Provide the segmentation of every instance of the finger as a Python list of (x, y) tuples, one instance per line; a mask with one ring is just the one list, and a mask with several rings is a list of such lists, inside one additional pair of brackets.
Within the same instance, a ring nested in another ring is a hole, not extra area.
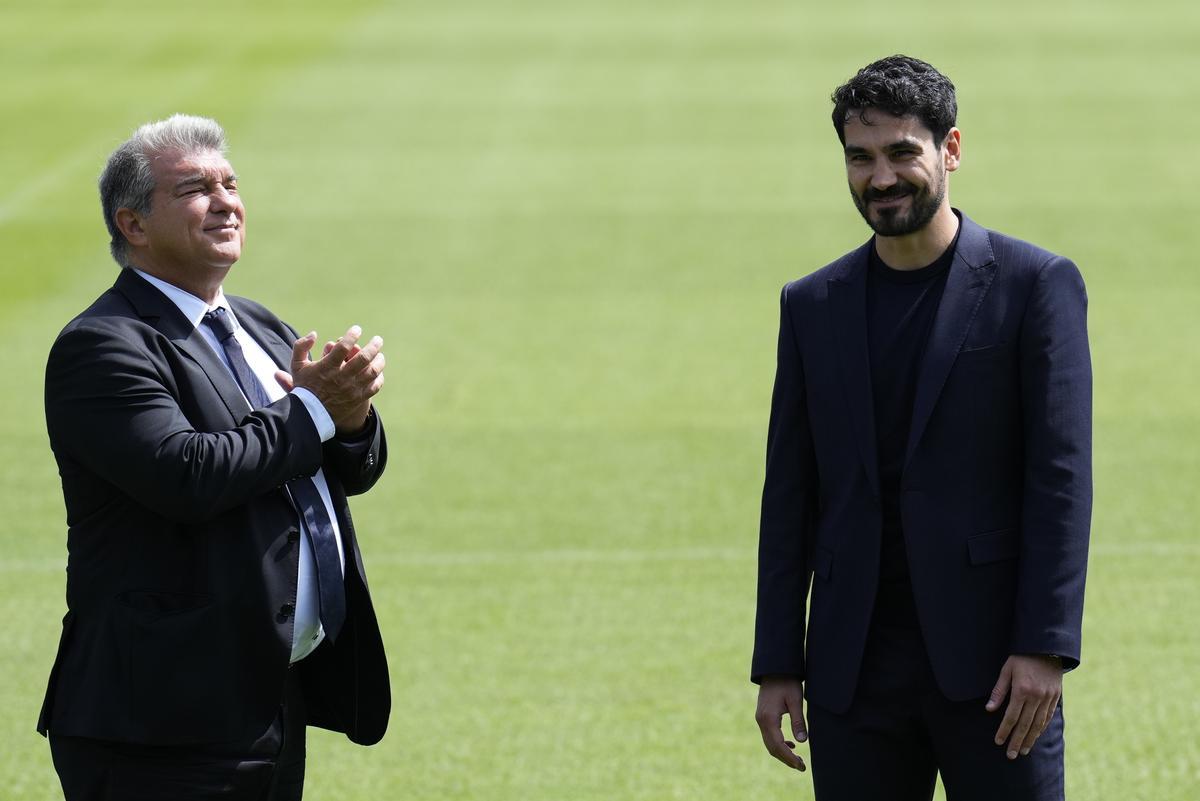
[(365, 380), (373, 380), (383, 374), (386, 364), (386, 359), (383, 353), (379, 353), (360, 371), (359, 376)]
[(1022, 713), (1008, 741), (1007, 756), (1010, 760), (1015, 760), (1022, 751), (1026, 739), (1030, 732), (1034, 720), (1038, 712), (1037, 705), (1034, 701), (1030, 700), (1024, 703)]
[(378, 394), (385, 382), (385, 376), (381, 374), (377, 376), (375, 380), (369, 385), (365, 391), (365, 397), (370, 398)]
[(309, 353), (317, 338), (316, 331), (309, 333), (293, 342), (291, 365), (291, 372), (294, 376), (300, 369), (309, 363)]
[(1021, 755), (1028, 755), (1034, 746), (1036, 742), (1048, 727), (1052, 718), (1058, 701), (1053, 697), (1039, 707), (1029, 731), (1022, 744), (1020, 751)]
[(1027, 756), (1032, 750), (1036, 742), (1044, 731), (1044, 727), (1039, 724), (1039, 720), (1035, 719), (1031, 724), (1029, 729), (1022, 741), (1019, 744), (1018, 752), (1022, 756)]
[(782, 715), (765, 710), (760, 707), (756, 712), (755, 719), (760, 731), (760, 735), (767, 750), (774, 755), (776, 750), (776, 737), (780, 743), (783, 740), (780, 725), (782, 721)]
[(347, 359), (347, 368), (356, 373), (361, 371), (374, 360), (381, 350), (383, 343), (382, 337), (375, 336), (363, 347), (352, 353), (348, 354)]
[(277, 382), (286, 392), (290, 392), (294, 387), (294, 382), (290, 374), (281, 370), (277, 370), (274, 376)]
[(335, 342), (333, 346), (325, 356), (325, 358), (330, 364), (340, 366), (348, 356), (351, 350), (357, 342), (362, 332), (359, 326), (353, 325)]
[(801, 771), (805, 770), (804, 762), (793, 750), (794, 744), (784, 739), (781, 729), (776, 725), (768, 738), (764, 736), (769, 753), (788, 767)]
[(992, 712), (998, 710), (1003, 703), (1009, 692), (1011, 681), (1011, 665), (1007, 660), (1001, 671), (1000, 675), (996, 684), (992, 690), (985, 707), (987, 711)]
[(786, 704), (791, 723), (791, 727), (793, 735), (797, 741), (802, 743), (807, 741), (808, 735), (805, 717), (803, 711), (803, 697), (792, 698), (790, 697), (785, 699)]
[(1010, 701), (1000, 724), (995, 735), (995, 745), (1003, 745), (1008, 738), (1010, 734), (1019, 721), (1024, 704), (1021, 699), (1014, 697)]
[(334, 346), (334, 341), (328, 341), (324, 346), (322, 353), (322, 357), (327, 356)]
[(803, 763), (800, 759), (791, 749), (793, 745), (784, 739), (781, 728), (782, 720), (782, 710), (765, 710), (760, 707), (755, 716), (764, 745), (769, 753), (775, 758), (793, 769), (803, 770)]
[(1047, 707), (1042, 727), (1043, 733), (1052, 724), (1055, 716), (1058, 711), (1061, 700), (1061, 693), (1057, 693), (1050, 704)]

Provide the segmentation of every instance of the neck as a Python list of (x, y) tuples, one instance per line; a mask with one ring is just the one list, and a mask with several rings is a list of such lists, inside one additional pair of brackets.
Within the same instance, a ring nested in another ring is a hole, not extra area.
[(165, 269), (160, 266), (146, 263), (135, 256), (129, 260), (131, 266), (181, 289), (211, 305), (215, 303), (229, 268), (217, 269), (209, 269), (199, 268), (194, 271), (188, 271), (176, 269)]
[(911, 234), (891, 237), (876, 236), (875, 245), (880, 258), (890, 267), (897, 270), (914, 270), (927, 266), (936, 260), (949, 246), (957, 233), (959, 221), (947, 201), (939, 209), (932, 220), (923, 228)]

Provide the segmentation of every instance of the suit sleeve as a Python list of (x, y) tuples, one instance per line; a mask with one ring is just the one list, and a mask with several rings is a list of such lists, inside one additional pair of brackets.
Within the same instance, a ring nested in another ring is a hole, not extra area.
[(1035, 281), (1020, 332), (1021, 396), (1024, 427), (1024, 474), (1019, 571), (1012, 648), (1012, 653), (1050, 653), (1060, 655), (1069, 670), (1079, 664), (1084, 589), (1092, 503), (1092, 374), (1086, 322), (1087, 300), (1083, 279), (1074, 263), (1062, 258), (1053, 258), (1042, 267)]
[(806, 399), (803, 364), (785, 286), (782, 296), (776, 370), (767, 441), (766, 471), (761, 508), (756, 626), (751, 680), (758, 683), (767, 675), (788, 675), (805, 678), (804, 650), (806, 602), (811, 576), (809, 541), (817, 503), (817, 474)]
[[(119, 329), (83, 323), (65, 331), (54, 344), (47, 363), (46, 386), (47, 423), (52, 447), (70, 461), (105, 479), (138, 502), (169, 519), (192, 523), (205, 521), (276, 488), (298, 475), (313, 475), (322, 463), (321, 441), (302, 401), (292, 395), (253, 413), (235, 427), (219, 432), (198, 432), (182, 411), (177, 395), (191, 390), (174, 384), (175, 378), (162, 359), (155, 359), (142, 340)], [(70, 480), (68, 466), (63, 483)]]
[(336, 476), (348, 496), (365, 493), (376, 483), (386, 466), (387, 456), (386, 438), (378, 412), (373, 406), (368, 417), (366, 430), (356, 436), (348, 438), (333, 437), (324, 444), (324, 469), (326, 473)]

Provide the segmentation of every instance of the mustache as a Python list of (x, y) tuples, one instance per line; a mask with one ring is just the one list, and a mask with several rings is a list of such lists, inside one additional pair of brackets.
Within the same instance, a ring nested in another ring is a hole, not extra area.
[(878, 190), (868, 187), (863, 194), (863, 200), (867, 202), (879, 200), (890, 200), (917, 194), (917, 188), (909, 182), (902, 182), (895, 185), (884, 190)]

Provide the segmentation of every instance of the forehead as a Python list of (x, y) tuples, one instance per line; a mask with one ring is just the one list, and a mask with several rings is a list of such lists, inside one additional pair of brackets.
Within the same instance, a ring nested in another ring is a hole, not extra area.
[(933, 143), (933, 135), (923, 122), (911, 115), (899, 117), (873, 109), (868, 109), (865, 113), (865, 123), (858, 111), (851, 111), (844, 127), (845, 147), (877, 147), (908, 140)]
[(175, 181), (190, 177), (199, 176), (212, 179), (222, 180), (234, 174), (229, 161), (217, 150), (205, 150), (190, 152), (184, 152), (171, 150), (155, 154), (150, 157), (152, 170), (158, 186), (169, 186)]

